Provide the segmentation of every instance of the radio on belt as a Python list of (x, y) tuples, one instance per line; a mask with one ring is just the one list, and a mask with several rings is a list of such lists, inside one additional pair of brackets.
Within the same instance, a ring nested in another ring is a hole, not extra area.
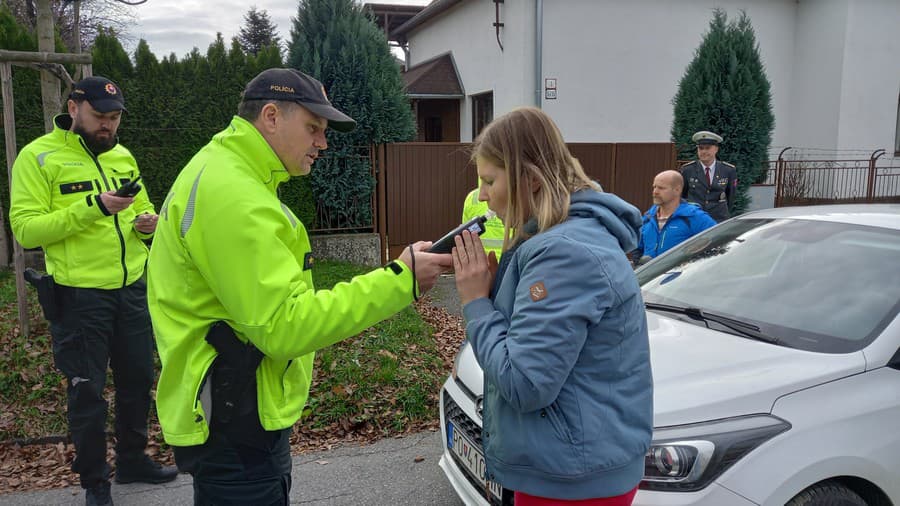
[(485, 223), (490, 219), (496, 216), (495, 212), (489, 210), (486, 214), (473, 218), (454, 229), (433, 243), (433, 245), (427, 251), (431, 253), (438, 253), (443, 254), (450, 253), (455, 245), (454, 238), (465, 230), (477, 235), (483, 234), (486, 230)]

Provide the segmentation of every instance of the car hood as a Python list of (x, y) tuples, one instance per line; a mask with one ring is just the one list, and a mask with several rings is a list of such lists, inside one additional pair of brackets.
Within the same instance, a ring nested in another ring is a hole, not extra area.
[[(775, 401), (781, 396), (843, 377), (864, 372), (866, 365), (863, 353), (839, 354), (815, 353), (787, 348), (705, 328), (647, 311), (654, 384), (654, 427), (661, 427), (706, 421), (736, 416), (770, 412)], [(459, 358), (457, 377), (476, 397), (483, 394), (483, 377), (470, 346), (465, 346)]]
[(862, 352), (843, 354), (816, 353), (783, 347), (705, 328), (647, 311), (654, 382), (654, 427), (663, 427), (749, 414), (770, 412), (775, 401), (781, 396), (843, 377), (864, 372), (866, 364)]

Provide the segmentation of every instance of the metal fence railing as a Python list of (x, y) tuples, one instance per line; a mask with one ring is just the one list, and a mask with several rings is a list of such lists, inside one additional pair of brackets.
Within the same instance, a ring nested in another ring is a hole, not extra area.
[(763, 173), (754, 185), (771, 186), (775, 186), (777, 181), (777, 171), (775, 167), (775, 161), (771, 162), (767, 162), (767, 166), (763, 168)]
[(830, 159), (786, 158), (785, 154), (792, 148), (785, 148), (779, 154), (778, 159), (770, 162), (766, 174), (766, 182), (770, 181), (774, 177), (776, 189), (775, 207), (832, 203), (900, 202), (900, 159), (881, 159), (885, 150), (877, 150), (870, 155), (868, 159)]
[(354, 146), (349, 154), (337, 155), (330, 151), (322, 152), (320, 156), (323, 162), (327, 160), (333, 163), (346, 164), (362, 164), (368, 166), (368, 175), (371, 179), (372, 189), (368, 196), (362, 195), (349, 199), (339, 208), (335, 208), (334, 204), (326, 201), (322, 195), (312, 195), (315, 199), (315, 224), (309, 228), (308, 233), (315, 234), (374, 232), (376, 217), (375, 166), (373, 162), (374, 152), (374, 146)]

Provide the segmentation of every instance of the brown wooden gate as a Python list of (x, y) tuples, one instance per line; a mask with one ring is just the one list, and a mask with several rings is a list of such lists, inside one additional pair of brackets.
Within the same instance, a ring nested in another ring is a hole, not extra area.
[[(394, 258), (410, 243), (421, 240), (435, 240), (460, 223), (464, 198), (477, 184), (476, 168), (469, 160), (471, 143), (434, 143), (412, 142), (376, 146), (374, 160), (377, 183), (377, 229), (383, 245), (383, 262)], [(676, 156), (674, 143), (569, 143), (569, 150), (581, 163), (588, 175), (599, 182), (606, 191), (615, 193), (644, 212), (649, 208), (651, 201), (651, 188), (653, 177), (661, 171), (675, 168)]]

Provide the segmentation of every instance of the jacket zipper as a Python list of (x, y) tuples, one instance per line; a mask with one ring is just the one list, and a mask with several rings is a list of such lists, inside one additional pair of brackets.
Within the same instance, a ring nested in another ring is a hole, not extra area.
[(656, 254), (658, 257), (661, 246), (661, 245), (665, 243), (665, 235), (667, 231), (665, 230), (668, 225), (668, 222), (663, 228), (662, 234), (658, 235), (658, 238), (656, 248)]
[(671, 214), (665, 223), (662, 230), (659, 229), (658, 224), (656, 217), (652, 218), (657, 225), (657, 239), (654, 257), (659, 255), (661, 246), (665, 241), (665, 235), (667, 231), (667, 227), (673, 216)]
[[(123, 271), (123, 280), (122, 287), (124, 288), (127, 284), (128, 273), (127, 269), (126, 260), (125, 241), (120, 226), (118, 213), (113, 215), (114, 220), (114, 224), (120, 244), (120, 249), (121, 253), (120, 257), (120, 261)], [(83, 148), (89, 155), (94, 162), (103, 181), (106, 191), (111, 191), (110, 184), (101, 166), (97, 157), (84, 143), (83, 139), (79, 139), (80, 142)]]

